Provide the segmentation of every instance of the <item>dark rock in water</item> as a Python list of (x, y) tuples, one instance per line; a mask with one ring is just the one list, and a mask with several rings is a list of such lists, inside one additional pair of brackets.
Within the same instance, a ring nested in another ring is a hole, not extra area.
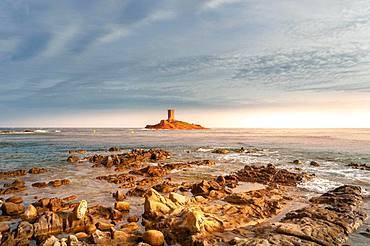
[(119, 147), (111, 147), (111, 149), (110, 147), (108, 151), (111, 152), (117, 152), (121, 151), (121, 148)]
[(31, 168), (28, 172), (28, 173), (33, 174), (39, 174), (48, 172), (49, 171), (45, 168), (42, 168), (35, 167)]
[(125, 174), (127, 173), (124, 173), (120, 174), (116, 174), (104, 176), (99, 176), (95, 178), (99, 180), (104, 180), (110, 183), (119, 184), (121, 184), (121, 188), (131, 188), (135, 186), (136, 177), (131, 175)]
[(25, 182), (23, 180), (17, 179), (14, 182), (10, 183), (4, 184), (4, 188), (0, 189), (0, 193), (1, 195), (6, 194), (14, 193), (18, 192), (22, 192), (22, 191), (26, 190)]
[(10, 202), (6, 202), (1, 206), (3, 214), (11, 216), (23, 214), (25, 210), (24, 206), (22, 204), (18, 204)]
[(33, 183), (32, 186), (33, 187), (40, 188), (44, 188), (48, 187), (48, 183), (44, 182), (35, 182), (37, 183)]
[(279, 169), (274, 166), (270, 164), (266, 166), (250, 166), (246, 165), (243, 169), (239, 170), (235, 175), (237, 176), (240, 181), (247, 182), (253, 182), (265, 184), (276, 184), (288, 186), (295, 186), (299, 183), (313, 178), (314, 176), (313, 174), (301, 173), (297, 173), (291, 172), (285, 169)]
[(59, 187), (63, 185), (68, 185), (72, 182), (68, 179), (63, 179), (59, 180), (54, 180), (49, 182), (48, 184), (53, 187)]
[(85, 154), (88, 152), (86, 150), (80, 149), (78, 150), (69, 150), (68, 153), (71, 154)]
[(126, 194), (128, 196), (144, 197), (145, 193), (146, 194), (147, 191), (148, 190), (143, 187), (138, 186), (133, 189), (129, 190)]
[(23, 203), (23, 198), (19, 196), (13, 196), (9, 197), (7, 200), (6, 198), (6, 202), (9, 202), (19, 204)]
[(81, 158), (75, 155), (71, 155), (67, 158), (67, 162), (74, 163), (78, 162), (80, 159)]
[(300, 160), (297, 159), (292, 162), (294, 164), (299, 164), (299, 165), (304, 163)]
[(26, 175), (26, 170), (16, 170), (12, 171), (4, 171), (0, 172), (0, 179), (11, 177), (22, 176)]
[(310, 164), (312, 166), (318, 167), (321, 165), (319, 163), (315, 161), (311, 161)]
[(366, 164), (362, 164), (354, 163), (353, 162), (347, 165), (348, 166), (352, 168), (355, 169), (370, 171), (370, 165)]

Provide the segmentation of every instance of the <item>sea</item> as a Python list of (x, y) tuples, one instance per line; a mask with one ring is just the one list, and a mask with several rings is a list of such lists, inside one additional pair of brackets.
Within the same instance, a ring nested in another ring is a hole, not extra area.
[[(28, 175), (24, 178), (27, 184), (43, 181), (66, 178), (71, 180), (73, 184), (57, 188), (48, 188), (40, 189), (31, 187), (21, 194), (25, 199), (26, 203), (42, 197), (61, 197), (75, 194), (81, 199), (85, 199), (91, 204), (112, 204), (111, 192), (117, 185), (95, 179), (96, 176), (111, 174), (115, 172), (104, 168), (92, 168), (90, 164), (85, 163), (71, 164), (66, 162), (69, 150), (85, 149), (89, 154), (98, 153), (106, 153), (109, 147), (117, 146), (125, 150), (140, 148), (160, 148), (170, 151), (173, 160), (211, 159), (216, 160), (216, 167), (199, 167), (172, 174), (175, 180), (185, 180), (200, 179), (206, 175), (220, 175), (231, 174), (247, 165), (265, 165), (271, 163), (281, 168), (304, 171), (317, 175), (313, 180), (299, 184), (298, 189), (305, 195), (309, 197), (318, 195), (343, 184), (354, 184), (362, 187), (364, 198), (364, 208), (370, 215), (370, 171), (354, 169), (347, 165), (351, 163), (366, 164), (370, 165), (370, 129), (213, 129), (188, 131), (150, 130), (135, 128), (94, 129), (90, 128), (76, 129), (69, 128), (47, 129), (4, 129), (0, 130), (13, 130), (11, 134), (0, 134), (0, 170), (28, 169), (32, 167), (48, 167), (49, 172), (38, 175)], [(370, 245), (370, 238), (362, 233), (370, 227), (369, 219), (357, 232), (351, 235), (348, 244), (353, 245)], [(242, 153), (217, 154), (212, 151), (217, 148), (242, 148), (255, 150)], [(137, 213), (142, 212), (142, 200), (133, 201)], [(308, 164), (312, 161), (317, 161), (321, 166), (315, 167)], [(302, 160), (302, 165), (293, 164), (292, 160)]]

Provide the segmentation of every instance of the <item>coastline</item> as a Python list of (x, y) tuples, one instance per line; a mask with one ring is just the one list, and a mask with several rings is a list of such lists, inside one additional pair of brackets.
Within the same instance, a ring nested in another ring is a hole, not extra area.
[[(121, 226), (128, 224), (127, 217), (134, 216), (141, 218), (145, 211), (144, 206), (145, 198), (126, 194), (130, 190), (136, 188), (117, 188), (125, 183), (118, 184), (110, 183), (103, 179), (99, 180), (95, 177), (126, 173), (134, 170), (128, 169), (115, 171), (115, 164), (110, 169), (104, 166), (92, 167), (93, 163), (86, 160), (72, 164), (65, 161), (70, 154), (65, 151), (60, 156), (60, 165), (50, 166), (48, 172), (39, 174), (27, 174), (18, 178), (25, 180), (26, 191), (7, 195), (3, 198), (7, 198), (13, 195), (21, 195), (25, 206), (36, 202), (44, 197), (52, 197), (65, 198), (72, 195), (77, 195), (76, 199), (71, 201), (70, 204), (77, 204), (82, 200), (86, 200), (89, 208), (99, 205), (109, 208), (114, 208), (115, 199), (111, 194), (118, 190), (124, 190), (127, 202), (131, 204), (129, 213), (124, 215), (123, 219), (115, 225), (116, 230), (121, 231)], [(244, 150), (240, 154), (240, 148), (230, 149), (227, 154), (213, 153), (218, 147), (205, 148), (208, 146), (203, 144), (203, 149), (198, 151), (199, 148), (186, 148), (182, 151), (177, 152), (171, 148), (168, 150), (171, 154), (169, 159), (144, 161), (141, 166), (133, 169), (139, 170), (149, 164), (154, 167), (169, 164), (189, 164), (188, 162), (196, 160), (204, 160), (211, 156), (216, 159), (215, 165), (196, 165), (190, 166), (184, 165), (180, 168), (175, 168), (155, 182), (156, 176), (146, 178), (145, 173), (136, 173), (127, 175), (136, 177), (135, 186), (142, 179), (148, 179), (153, 182), (144, 188), (147, 190), (151, 187), (161, 183), (163, 189), (172, 190), (187, 197), (195, 196), (189, 189), (183, 192), (177, 189), (186, 189), (181, 187), (181, 182), (189, 182), (193, 185), (198, 184), (204, 180), (209, 181), (220, 176), (226, 176), (244, 168), (245, 164), (236, 165), (235, 158), (241, 157), (258, 159), (267, 155), (275, 150), (268, 151), (261, 148), (255, 148), (244, 146)], [(290, 187), (277, 190), (287, 197), (295, 197), (294, 201), (280, 201), (287, 204), (283, 214), (299, 209), (303, 205), (307, 206), (309, 198), (319, 195), (317, 193), (305, 191), (298, 187)], [(313, 171), (324, 167), (311, 167), (308, 160), (304, 159), (302, 164), (297, 165), (290, 163), (283, 167), (276, 167), (296, 173), (304, 173), (312, 168)], [(83, 158), (97, 154), (105, 156), (129, 153), (132, 148), (123, 148), (116, 152), (109, 152), (106, 147), (97, 152), (89, 149), (85, 154), (76, 154)], [(51, 181), (58, 179), (70, 179), (71, 183), (57, 187), (49, 186), (42, 188), (31, 187), (33, 183)], [(240, 181), (232, 193), (245, 193), (248, 186), (255, 188), (255, 184)], [(265, 225), (280, 220), (285, 216), (279, 212), (277, 215), (271, 216), (261, 224)], [(210, 199), (217, 204), (224, 203), (223, 198), (217, 199), (206, 197), (205, 198)], [(138, 224), (140, 233), (145, 231), (141, 219)], [(17, 178), (13, 177), (1, 183), (10, 183)], [(162, 190), (161, 195), (168, 198), (169, 193)], [(267, 163), (258, 163), (252, 164), (246, 166), (261, 165), (266, 166)], [(199, 205), (191, 203), (195, 209)], [(172, 131), (164, 134), (174, 134)], [(178, 134), (193, 134), (179, 132)], [(164, 231), (165, 235), (172, 233)], [(54, 132), (50, 137), (55, 138)], [(108, 230), (112, 237), (113, 232)], [(325, 164), (320, 160), (320, 165)], [(163, 181), (168, 181), (165, 186)], [(78, 147), (71, 150), (79, 150)], [(105, 222), (113, 222), (100, 219)], [(141, 192), (139, 189), (134, 192)], [(263, 222), (257, 219), (254, 221)], [(27, 138), (32, 137), (27, 134)], [(299, 154), (294, 157), (299, 158)], [(288, 157), (293, 161), (293, 157)], [(147, 229), (151, 228), (147, 224)], [(138, 241), (143, 240), (139, 237)], [(83, 241), (88, 239), (80, 239)]]

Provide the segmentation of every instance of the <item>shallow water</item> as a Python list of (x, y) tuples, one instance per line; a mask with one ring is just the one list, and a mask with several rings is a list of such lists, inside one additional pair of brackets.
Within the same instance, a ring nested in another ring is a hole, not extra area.
[[(31, 188), (20, 194), (25, 197), (26, 202), (33, 202), (37, 197), (63, 197), (74, 193), (80, 199), (86, 199), (91, 204), (104, 204), (109, 206), (114, 202), (110, 192), (115, 189), (116, 185), (94, 179), (96, 176), (105, 175), (113, 172), (103, 168), (91, 168), (91, 164), (81, 163), (74, 165), (69, 164), (65, 161), (68, 155), (67, 151), (73, 149), (87, 149), (89, 154), (103, 152), (113, 146), (119, 146), (126, 149), (135, 148), (163, 148), (171, 152), (175, 160), (202, 158), (218, 160), (215, 167), (202, 167), (180, 171), (171, 174), (174, 180), (199, 179), (209, 174), (216, 175), (232, 173), (247, 164), (264, 165), (270, 163), (286, 168), (293, 169), (298, 167), (290, 162), (299, 158), (305, 164), (297, 166), (303, 170), (316, 174), (317, 178), (309, 182), (298, 185), (304, 195), (310, 196), (323, 193), (332, 188), (342, 184), (354, 184), (362, 186), (366, 198), (364, 207), (370, 212), (369, 198), (370, 190), (370, 171), (351, 169), (345, 165), (353, 162), (370, 164), (370, 129), (216, 129), (197, 131), (155, 131), (139, 129), (96, 129), (95, 135), (93, 129), (43, 129), (36, 133), (5, 135), (0, 135), (0, 170), (8, 170), (38, 166), (47, 167), (50, 171), (44, 174), (36, 175), (28, 175), (24, 178), (28, 187), (34, 182), (47, 181), (54, 179), (69, 178), (73, 184), (54, 189), (48, 188), (43, 189)], [(224, 155), (211, 153), (215, 147), (243, 147), (256, 147), (261, 149), (254, 153), (233, 153)], [(370, 245), (370, 240), (358, 233), (350, 237), (352, 245)], [(142, 205), (142, 199), (131, 199), (131, 203), (138, 205), (132, 213), (141, 213)], [(308, 164), (312, 159), (320, 163), (320, 167), (313, 167)], [(359, 231), (370, 226), (368, 221)]]

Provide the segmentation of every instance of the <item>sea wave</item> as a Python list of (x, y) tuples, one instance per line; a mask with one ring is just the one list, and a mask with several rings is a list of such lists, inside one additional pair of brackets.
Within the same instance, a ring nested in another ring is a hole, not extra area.
[(342, 185), (342, 183), (322, 178), (317, 178), (317, 177), (313, 179), (299, 184), (298, 183), (297, 187), (310, 191), (318, 193), (324, 193), (341, 185)]

